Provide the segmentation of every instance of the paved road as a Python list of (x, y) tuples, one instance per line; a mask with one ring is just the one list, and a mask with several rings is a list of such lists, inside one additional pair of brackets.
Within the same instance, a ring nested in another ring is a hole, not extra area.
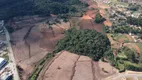
[(4, 26), (5, 36), (6, 34), (7, 45), (9, 50), (9, 54), (8, 52), (10, 63), (8, 64), (12, 65), (10, 67), (12, 71), (14, 80), (20, 80), (19, 75), (17, 70), (16, 63), (14, 56), (13, 51), (11, 46), (9, 33), (5, 27)]

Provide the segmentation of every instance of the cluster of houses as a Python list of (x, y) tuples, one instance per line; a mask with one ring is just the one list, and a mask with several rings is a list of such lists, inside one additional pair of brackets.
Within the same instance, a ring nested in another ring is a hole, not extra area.
[[(110, 18), (113, 23), (113, 21), (116, 22), (116, 20), (123, 20), (127, 20), (127, 17), (132, 16), (130, 17), (139, 18), (142, 14), (142, 12), (140, 11), (135, 11), (135, 12), (131, 10), (128, 9), (128, 5), (127, 7), (122, 5), (120, 7), (120, 3), (119, 5), (111, 6), (110, 11), (109, 9)], [(111, 18), (112, 15), (114, 17)], [(138, 25), (137, 27), (139, 27)], [(117, 21), (117, 22), (118, 22), (119, 21)], [(134, 26), (135, 26), (135, 25), (134, 24)]]

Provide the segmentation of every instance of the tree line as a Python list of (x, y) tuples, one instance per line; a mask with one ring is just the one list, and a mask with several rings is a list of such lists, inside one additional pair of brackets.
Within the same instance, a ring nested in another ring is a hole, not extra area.
[(89, 6), (85, 3), (83, 3), (78, 0), (0, 0), (0, 21), (1, 19), (5, 20), (10, 19), (14, 17), (29, 15), (36, 15), (49, 16), (50, 14), (54, 14), (56, 15), (61, 14), (65, 14), (71, 12), (76, 12), (80, 11), (81, 8), (77, 8), (79, 7), (82, 6), (80, 7)]

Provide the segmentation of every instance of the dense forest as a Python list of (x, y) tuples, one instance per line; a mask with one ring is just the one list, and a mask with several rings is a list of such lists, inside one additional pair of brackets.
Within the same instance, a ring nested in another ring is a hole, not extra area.
[(6, 20), (11, 19), (11, 18), (20, 16), (31, 15), (38, 15), (47, 16), (51, 14), (55, 14), (56, 15), (60, 14), (64, 14), (68, 13), (81, 11), (84, 8), (80, 8), (82, 7), (89, 6), (85, 3), (83, 3), (78, 0), (0, 0), (0, 21), (1, 19)]
[(107, 52), (111, 50), (110, 43), (110, 42), (106, 35), (105, 35), (94, 30), (78, 30), (74, 28), (72, 29), (71, 29), (65, 32), (65, 37), (58, 42), (55, 50), (57, 51), (55, 52), (61, 52), (59, 51), (65, 50), (69, 51), (73, 53), (77, 53), (76, 54), (88, 56), (94, 60), (97, 61), (101, 58), (103, 58), (106, 53), (108, 55), (109, 54), (113, 55), (111, 54), (113, 53)]

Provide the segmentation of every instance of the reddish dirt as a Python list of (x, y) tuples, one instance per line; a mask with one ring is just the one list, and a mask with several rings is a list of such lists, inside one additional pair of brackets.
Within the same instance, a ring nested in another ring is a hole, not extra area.
[(107, 21), (104, 21), (104, 25), (108, 27), (111, 27), (112, 26), (112, 22), (108, 21), (110, 20), (105, 20)]
[(80, 29), (93, 29), (99, 32), (102, 32), (103, 26), (103, 24), (97, 24), (93, 22), (95, 21), (87, 19), (83, 19), (80, 24)]
[[(94, 0), (82, 0), (80, 1), (84, 1), (88, 3), (89, 5), (89, 7), (87, 8), (89, 8), (87, 12), (85, 13), (81, 19), (82, 19), (80, 23), (80, 29), (93, 29), (99, 32), (102, 32), (103, 28), (103, 24), (102, 23), (98, 24), (94, 23), (94, 21), (95, 15), (100, 11), (96, 9), (98, 9), (98, 6)], [(95, 10), (93, 10), (90, 8), (95, 8)]]
[(100, 9), (99, 12), (102, 17), (106, 17), (103, 15), (105, 15), (105, 11), (102, 9)]
[[(103, 62), (99, 61), (101, 62), (96, 62), (92, 61), (89, 57), (84, 56), (80, 56), (66, 51), (63, 51), (57, 54), (58, 57), (52, 61), (52, 63), (46, 67), (44, 67), (43, 72), (42, 71), (38, 79), (41, 80), (103, 80), (107, 77), (111, 75), (113, 75), (117, 73), (117, 70), (114, 68), (108, 63)], [(101, 70), (103, 69), (101, 68), (104, 68), (105, 72)]]

